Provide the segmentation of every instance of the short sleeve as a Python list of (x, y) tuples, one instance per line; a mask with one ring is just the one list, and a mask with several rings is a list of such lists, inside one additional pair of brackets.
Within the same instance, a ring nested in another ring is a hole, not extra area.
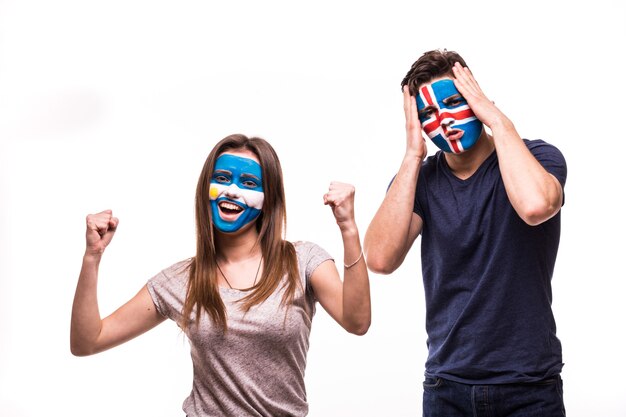
[(542, 166), (560, 182), (564, 194), (565, 185), (567, 177), (567, 167), (565, 159), (563, 155), (558, 148), (542, 140), (525, 140), (528, 149)]
[(558, 148), (542, 140), (535, 140), (531, 141), (526, 141), (528, 149), (543, 167), (550, 173), (556, 177), (563, 187), (565, 186), (567, 175), (567, 167), (565, 159), (563, 155)]
[(436, 167), (438, 159), (443, 157), (443, 151), (438, 151), (437, 153), (426, 158), (420, 167), (420, 171), (414, 197), (413, 212), (423, 219), (424, 217), (424, 212), (428, 210), (428, 207), (423, 206), (428, 204), (426, 196), (427, 192), (427, 185), (430, 175)]
[(168, 268), (163, 270), (153, 277), (147, 283), (147, 288), (158, 311), (164, 317), (171, 319), (179, 323), (182, 317), (182, 312), (186, 296), (188, 279), (188, 274), (190, 262), (186, 260), (173, 265)]
[(296, 242), (295, 245), (300, 269), (304, 272), (304, 276), (307, 284), (309, 282), (310, 278), (317, 267), (322, 263), (328, 260), (334, 261), (333, 257), (325, 250), (316, 244), (311, 242)]

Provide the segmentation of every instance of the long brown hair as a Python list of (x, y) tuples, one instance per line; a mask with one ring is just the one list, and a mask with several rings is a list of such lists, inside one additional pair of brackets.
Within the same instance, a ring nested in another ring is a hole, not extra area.
[(215, 243), (209, 194), (210, 181), (213, 173), (216, 159), (223, 153), (230, 150), (246, 149), (254, 153), (258, 159), (261, 167), (264, 196), (262, 211), (256, 221), (256, 227), (259, 234), (257, 242), (261, 249), (264, 266), (261, 278), (251, 293), (240, 300), (242, 309), (246, 312), (253, 306), (261, 303), (277, 290), (285, 274), (288, 278), (281, 288), (285, 288), (281, 303), (288, 306), (293, 302), (297, 289), (301, 289), (295, 247), (283, 238), (286, 227), (286, 206), (281, 165), (277, 155), (271, 145), (262, 138), (254, 137), (250, 138), (241, 134), (234, 134), (222, 139), (208, 155), (198, 181), (195, 200), (196, 234), (196, 255), (191, 261), (189, 268), (189, 283), (183, 311), (183, 328), (187, 328), (191, 323), (191, 314), (195, 310), (196, 321), (199, 322), (202, 310), (206, 311), (215, 324), (227, 330), (226, 309), (219, 292), (217, 269), (217, 249)]

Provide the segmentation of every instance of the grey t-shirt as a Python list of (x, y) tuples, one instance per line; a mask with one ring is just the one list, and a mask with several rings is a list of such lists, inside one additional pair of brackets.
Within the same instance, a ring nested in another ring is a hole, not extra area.
[[(308, 412), (304, 377), (312, 318), (315, 312), (315, 298), (309, 280), (314, 270), (323, 262), (333, 258), (324, 250), (312, 242), (295, 242), (301, 281), (306, 292), (297, 292), (292, 305), (288, 309), (280, 304), (283, 293), (282, 286), (261, 304), (253, 306), (245, 315), (236, 302), (250, 292), (220, 287), (220, 294), (226, 307), (228, 329), (225, 333), (211, 321), (210, 317), (203, 310), (199, 326), (193, 323), (185, 333), (190, 341), (194, 375), (192, 391), (183, 404), (183, 409), (189, 417), (212, 416), (305, 416)], [(181, 325), (183, 307), (187, 290), (189, 259), (167, 268), (148, 281), (147, 287), (158, 311), (163, 315)]]

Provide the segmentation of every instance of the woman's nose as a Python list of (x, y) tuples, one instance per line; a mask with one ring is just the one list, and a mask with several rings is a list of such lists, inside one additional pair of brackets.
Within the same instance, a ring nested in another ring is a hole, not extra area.
[(240, 195), (240, 190), (237, 186), (237, 185), (233, 183), (228, 188), (227, 187), (225, 192), (227, 196), (234, 197), (239, 197)]

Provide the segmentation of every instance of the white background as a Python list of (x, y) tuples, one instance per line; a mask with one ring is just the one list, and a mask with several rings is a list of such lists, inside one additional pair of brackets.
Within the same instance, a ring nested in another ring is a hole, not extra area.
[[(2, 0), (0, 12), (0, 416), (182, 416), (181, 405), (192, 384), (187, 342), (171, 321), (130, 343), (93, 357), (75, 358), (69, 353), (69, 324), (72, 299), (84, 246), (84, 215), (111, 207), (122, 223), (101, 265), (100, 308), (107, 315), (137, 292), (147, 279), (169, 264), (194, 254), (193, 197), (198, 174), (211, 147), (224, 136), (236, 132), (268, 138), (281, 158), (286, 178), (289, 240), (313, 240), (342, 260), (340, 236), (329, 209), (321, 201), (331, 179), (355, 183), (357, 190), (357, 219), (362, 235), (383, 197), (387, 185), (399, 165), (404, 147), (404, 123), (400, 82), (412, 63), (426, 50), (444, 47), (462, 54), (486, 93), (514, 122), (523, 138), (543, 138), (563, 150), (569, 168), (561, 245), (553, 280), (555, 313), (564, 350), (565, 399), (569, 416), (626, 416), (623, 272), (625, 226), (621, 201), (624, 135), (626, 6), (621, 0), (493, 2), (359, 1), (274, 2), (270, 1), (69, 1)], [(425, 358), (424, 305), (417, 243), (400, 269), (389, 277), (372, 274), (373, 322), (369, 333), (361, 338), (344, 333), (321, 308), (314, 319), (306, 379), (312, 417), (357, 416), (418, 416), (421, 412), (421, 382)]]

